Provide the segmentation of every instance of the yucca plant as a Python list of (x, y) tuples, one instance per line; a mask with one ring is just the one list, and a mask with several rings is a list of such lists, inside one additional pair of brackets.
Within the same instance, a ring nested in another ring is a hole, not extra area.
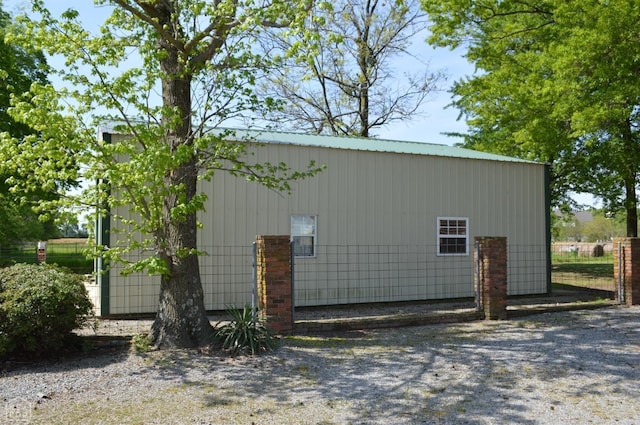
[(266, 323), (266, 319), (258, 315), (256, 310), (249, 305), (245, 305), (242, 309), (231, 307), (226, 310), (233, 319), (228, 323), (216, 328), (215, 336), (217, 341), (221, 344), (223, 349), (229, 351), (232, 355), (247, 354), (254, 355), (275, 349), (277, 345), (277, 340)]

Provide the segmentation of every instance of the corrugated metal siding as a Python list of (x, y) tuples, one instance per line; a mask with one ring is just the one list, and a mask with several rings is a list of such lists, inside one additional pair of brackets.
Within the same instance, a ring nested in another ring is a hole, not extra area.
[[(109, 310), (108, 314), (115, 315), (120, 314), (143, 313), (152, 313), (156, 311), (160, 287), (160, 279), (156, 276), (150, 276), (144, 273), (134, 273), (123, 277), (121, 273), (124, 268), (123, 264), (118, 263), (110, 266), (109, 273)], [(118, 229), (113, 225), (111, 235), (110, 233), (108, 246), (116, 246), (123, 243), (118, 241)], [(117, 207), (112, 209), (113, 214), (120, 215), (127, 218), (132, 218), (127, 207)], [(125, 259), (132, 262), (138, 260), (149, 253), (134, 252), (125, 256)]]
[[(290, 214), (318, 215), (318, 242), (320, 250), (325, 246), (436, 246), (436, 216), (468, 217), (471, 240), (473, 236), (504, 236), (508, 238), (510, 260), (527, 265), (523, 274), (520, 268), (510, 268), (509, 294), (541, 293), (546, 292), (545, 209), (544, 168), (542, 164), (375, 152), (279, 144), (269, 144), (255, 149), (257, 161), (285, 162), (295, 169), (303, 168), (312, 160), (327, 166), (326, 170), (315, 178), (292, 183), (292, 195), (278, 193), (221, 172), (214, 175), (211, 183), (202, 183), (209, 198), (201, 217), (204, 227), (199, 236), (202, 249), (213, 252), (214, 247), (250, 247), (257, 234), (289, 234)], [(346, 294), (359, 302), (446, 298), (473, 295), (472, 277), (473, 273), (472, 255), (465, 257), (466, 263), (455, 257), (437, 257), (433, 251), (428, 259), (444, 266), (433, 269), (426, 282), (416, 282), (410, 273), (400, 279), (407, 285), (386, 287), (374, 278), (375, 270), (363, 270), (356, 261), (344, 270), (358, 284), (347, 287), (333, 283), (335, 272), (322, 265), (320, 258), (298, 260), (317, 280), (296, 288), (297, 306), (333, 304)], [(229, 304), (242, 304), (249, 301), (252, 288), (250, 255), (233, 259), (229, 256), (209, 255), (201, 258), (206, 308), (214, 310), (224, 309)], [(157, 302), (157, 280), (146, 277), (120, 278), (111, 271), (111, 313), (150, 308)], [(146, 288), (141, 291), (118, 289), (133, 279)], [(369, 300), (359, 296), (363, 293), (373, 294)], [(377, 288), (365, 288), (369, 280)]]

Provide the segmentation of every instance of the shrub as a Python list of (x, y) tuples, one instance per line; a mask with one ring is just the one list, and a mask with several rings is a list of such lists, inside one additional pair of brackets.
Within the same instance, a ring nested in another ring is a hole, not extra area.
[(134, 351), (138, 353), (144, 353), (148, 352), (152, 350), (152, 346), (150, 338), (147, 334), (135, 334), (131, 339), (131, 346)]
[(10, 355), (20, 355), (30, 357), (43, 357), (57, 354), (67, 347), (71, 339), (71, 331), (82, 326), (92, 311), (92, 305), (80, 275), (76, 275), (57, 267), (46, 265), (17, 264), (0, 270), (0, 358)]
[(264, 351), (269, 351), (275, 349), (278, 342), (266, 324), (266, 320), (258, 315), (256, 311), (249, 305), (245, 305), (243, 309), (231, 308), (227, 310), (233, 319), (230, 322), (216, 329), (215, 337), (221, 344), (223, 349), (229, 351), (232, 355), (245, 354), (249, 354), (254, 355)]

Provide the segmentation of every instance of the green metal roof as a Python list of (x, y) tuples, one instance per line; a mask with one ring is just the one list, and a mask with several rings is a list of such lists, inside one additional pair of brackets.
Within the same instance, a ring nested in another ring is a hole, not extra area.
[[(232, 128), (219, 128), (212, 130), (218, 134), (229, 133), (229, 138), (241, 141), (252, 141), (271, 144), (285, 144), (326, 148), (390, 153), (422, 155), (481, 160), (536, 164), (543, 164), (539, 162), (452, 146), (414, 141), (403, 141), (373, 138), (309, 134), (264, 130), (255, 130)], [(116, 122), (112, 122), (101, 125), (100, 130), (107, 133), (119, 133), (114, 129)]]
[(406, 154), (423, 155), (482, 160), (540, 164), (538, 162), (451, 146), (411, 141), (403, 141), (347, 136), (322, 135), (260, 130), (232, 129), (225, 129), (234, 133), (237, 140), (254, 140), (261, 143), (286, 144), (327, 148)]

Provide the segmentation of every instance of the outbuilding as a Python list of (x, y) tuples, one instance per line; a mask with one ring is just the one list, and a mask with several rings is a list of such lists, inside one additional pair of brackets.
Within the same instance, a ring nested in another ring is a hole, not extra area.
[[(296, 307), (343, 304), (431, 300), (470, 297), (474, 296), (474, 236), (500, 236), (508, 238), (508, 295), (546, 294), (550, 291), (549, 172), (546, 164), (449, 146), (415, 142), (264, 131), (235, 130), (233, 138), (241, 143), (249, 137), (253, 142), (252, 149), (260, 161), (284, 162), (294, 169), (304, 169), (311, 160), (327, 168), (315, 177), (292, 183), (292, 194), (282, 194), (223, 172), (216, 173), (211, 182), (203, 182), (201, 188), (208, 196), (205, 212), (201, 214), (200, 246), (205, 253), (200, 259), (206, 309), (214, 311), (251, 302), (254, 286), (252, 244), (258, 235), (290, 235), (292, 242)], [(94, 300), (99, 315), (154, 313), (159, 293), (159, 279), (142, 274), (121, 276), (119, 267), (115, 265), (97, 277)], [(106, 217), (98, 222), (99, 242), (109, 247), (118, 236), (110, 219)], [(103, 128), (100, 135), (114, 142), (123, 136)]]

